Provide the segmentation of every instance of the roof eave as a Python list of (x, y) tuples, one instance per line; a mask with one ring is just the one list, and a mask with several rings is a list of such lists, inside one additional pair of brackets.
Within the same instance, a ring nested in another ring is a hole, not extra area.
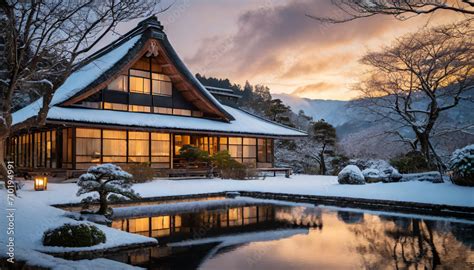
[(128, 125), (113, 124), (103, 123), (96, 123), (84, 121), (76, 121), (57, 119), (47, 119), (46, 123), (49, 124), (59, 125), (63, 125), (66, 123), (75, 126), (87, 125), (89, 127), (93, 127), (100, 128), (105, 126), (110, 128), (138, 130), (155, 131), (180, 132), (186, 132), (194, 134), (211, 134), (248, 136), (255, 137), (265, 138), (282, 139), (298, 139), (303, 138), (308, 136), (307, 134), (297, 135), (273, 134), (258, 133), (244, 132), (234, 132), (213, 130), (199, 129), (174, 128), (160, 127), (156, 127)]

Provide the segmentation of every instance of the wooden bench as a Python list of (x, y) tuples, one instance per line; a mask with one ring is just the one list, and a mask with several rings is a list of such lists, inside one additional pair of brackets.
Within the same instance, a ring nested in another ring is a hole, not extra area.
[(256, 172), (260, 173), (264, 173), (268, 172), (273, 173), (274, 177), (276, 177), (276, 174), (279, 173), (285, 173), (285, 177), (288, 178), (289, 178), (292, 173), (292, 169), (290, 168), (255, 168)]
[(168, 176), (171, 177), (208, 177), (211, 173), (209, 169), (203, 168), (193, 168), (191, 169), (170, 169), (168, 172)]

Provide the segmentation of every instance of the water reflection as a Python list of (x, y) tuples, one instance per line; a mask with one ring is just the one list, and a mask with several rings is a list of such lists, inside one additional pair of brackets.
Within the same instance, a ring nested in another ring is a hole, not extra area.
[[(350, 229), (358, 239), (355, 249), (358, 254), (360, 254), (363, 266), (368, 269), (378, 269), (385, 266), (391, 266), (396, 269), (433, 269), (443, 265), (451, 269), (469, 269), (468, 263), (472, 254), (472, 242), (466, 245), (462, 242), (458, 241), (451, 231), (451, 227), (450, 223), (437, 221), (431, 221), (415, 219), (399, 219), (391, 217), (385, 217), (381, 223), (369, 222), (359, 226), (355, 226)], [(459, 224), (454, 225), (459, 227)]]
[(117, 254), (109, 258), (150, 269), (260, 269), (341, 269), (354, 268), (377, 269), (433, 269), (438, 267), (458, 269), (472, 269), (474, 260), (473, 249), (474, 241), (473, 237), (474, 225), (468, 224), (377, 215), (358, 212), (334, 211), (319, 207), (303, 207), (272, 205), (248, 205), (244, 206), (180, 213), (161, 214), (157, 216), (141, 217), (114, 220), (113, 227), (130, 232), (158, 238), (160, 246), (155, 248), (140, 249), (121, 254)]

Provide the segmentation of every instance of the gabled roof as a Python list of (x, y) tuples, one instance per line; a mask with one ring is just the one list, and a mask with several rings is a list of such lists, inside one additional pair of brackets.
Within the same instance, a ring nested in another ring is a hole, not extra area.
[[(52, 99), (47, 118), (48, 122), (63, 121), (96, 124), (102, 124), (132, 127), (145, 127), (158, 129), (181, 130), (192, 130), (206, 132), (213, 132), (250, 134), (274, 137), (288, 137), (307, 136), (303, 132), (266, 120), (237, 109), (223, 105), (202, 85), (186, 67), (173, 49), (155, 16), (140, 22), (137, 27), (80, 63), (66, 80), (56, 91)], [(158, 50), (168, 60), (172, 62), (179, 75), (185, 78), (184, 86), (194, 89), (192, 93), (184, 93), (195, 102), (199, 102), (217, 115), (221, 116), (220, 120), (148, 113), (140, 113), (67, 107), (72, 104), (95, 93), (94, 91), (102, 89), (119, 74), (121, 70), (127, 69), (139, 58), (151, 50)], [(12, 125), (17, 125), (37, 115), (42, 105), (42, 98), (12, 114)]]
[[(154, 16), (153, 16), (139, 23), (139, 25), (117, 40), (100, 50), (77, 65), (75, 69), (60, 87), (56, 91), (53, 96), (50, 106), (61, 105), (69, 105), (86, 97), (103, 88), (119, 74), (121, 70), (128, 68), (145, 53), (149, 51), (152, 46), (159, 46), (162, 51), (173, 63), (176, 69), (185, 79), (190, 88), (194, 89), (193, 96), (189, 97), (194, 102), (202, 102), (200, 108), (207, 110), (227, 121), (234, 119), (222, 106), (194, 76), (186, 67), (173, 48), (162, 30), (163, 28)], [(27, 106), (38, 107), (43, 103), (41, 99)]]

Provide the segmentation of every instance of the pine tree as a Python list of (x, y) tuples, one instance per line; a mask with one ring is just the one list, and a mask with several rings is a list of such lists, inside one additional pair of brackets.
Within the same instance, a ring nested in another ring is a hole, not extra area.
[(328, 123), (323, 120), (318, 120), (320, 121), (315, 122), (311, 125), (311, 129), (310, 131), (311, 135), (310, 139), (316, 144), (319, 145), (319, 150), (317, 154), (316, 159), (318, 161), (320, 169), (320, 175), (326, 175), (327, 171), (325, 156), (329, 154), (334, 154), (334, 150), (336, 143), (336, 130), (332, 125)]
[(239, 102), (240, 105), (246, 107), (251, 107), (253, 94), (253, 86), (247, 81), (246, 81), (242, 92), (242, 96)]
[(304, 110), (299, 109), (298, 113), (296, 116), (295, 122), (296, 120), (296, 127), (302, 130), (306, 130), (308, 129), (308, 125), (312, 123), (313, 119), (313, 117), (306, 115), (304, 111)]
[[(110, 163), (90, 167), (85, 174), (81, 175), (77, 184), (80, 187), (76, 195), (78, 196), (96, 191), (99, 195), (100, 208), (96, 213), (103, 215), (107, 213), (108, 207), (108, 194), (117, 194), (132, 199), (139, 198), (139, 195), (131, 187), (132, 185), (131, 180), (133, 176), (130, 174), (122, 170), (119, 166)], [(84, 199), (83, 202), (90, 201), (94, 198), (91, 196)]]
[(293, 125), (290, 120), (289, 115), (291, 111), (290, 107), (285, 105), (280, 99), (272, 99), (269, 107), (266, 111), (266, 115), (270, 120), (289, 126), (293, 126)]

